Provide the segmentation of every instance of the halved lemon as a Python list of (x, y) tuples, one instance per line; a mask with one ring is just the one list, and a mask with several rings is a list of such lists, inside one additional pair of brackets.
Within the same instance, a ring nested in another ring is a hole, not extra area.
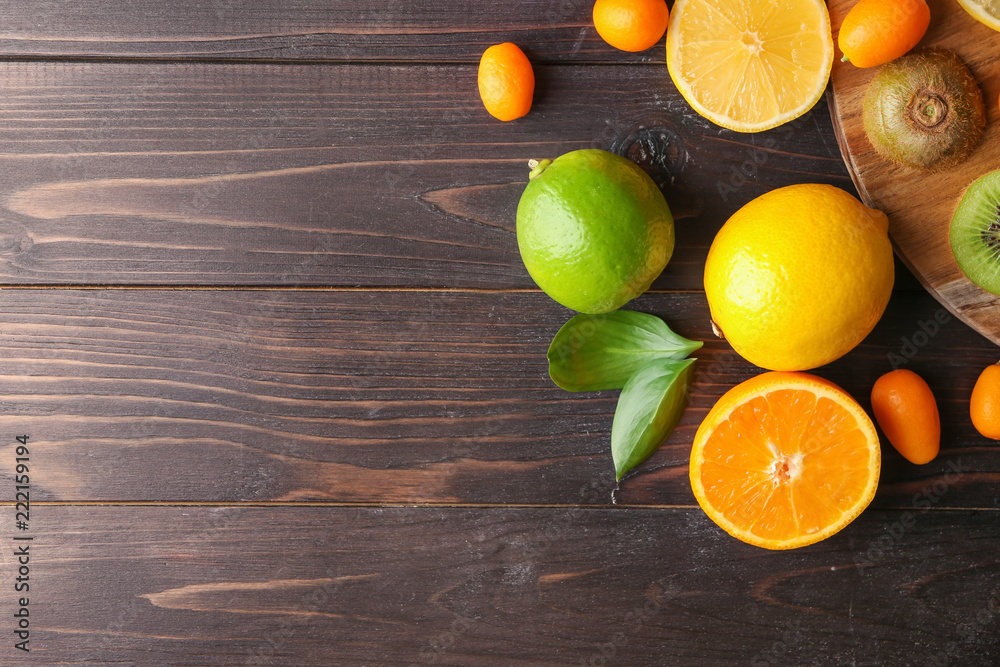
[(881, 457), (878, 437), (873, 423), (856, 400), (833, 383), (813, 375), (799, 372), (768, 372), (737, 385), (721, 397), (696, 432), (690, 463), (690, 479), (695, 497), (708, 516), (724, 530), (744, 542), (770, 549), (789, 549), (815, 543), (840, 531), (863, 511), (871, 501), (878, 485)]
[(1000, 0), (957, 0), (965, 11), (978, 21), (996, 31), (1000, 31)]
[(678, 90), (695, 111), (720, 126), (742, 132), (756, 132), (772, 128), (800, 116), (814, 106), (826, 90), (834, 55), (833, 41), (828, 10), (824, 0), (677, 0), (671, 11), (666, 43), (668, 70)]

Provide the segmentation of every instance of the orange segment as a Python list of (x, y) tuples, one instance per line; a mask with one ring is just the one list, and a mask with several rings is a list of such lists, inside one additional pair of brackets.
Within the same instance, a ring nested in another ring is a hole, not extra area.
[(788, 549), (815, 543), (841, 530), (869, 504), (877, 487), (880, 468), (879, 440), (872, 421), (856, 401), (836, 385), (814, 375), (796, 372), (768, 372), (735, 386), (717, 402), (698, 429), (692, 449), (690, 474), (693, 491), (702, 509), (723, 529), (744, 542), (771, 549)]

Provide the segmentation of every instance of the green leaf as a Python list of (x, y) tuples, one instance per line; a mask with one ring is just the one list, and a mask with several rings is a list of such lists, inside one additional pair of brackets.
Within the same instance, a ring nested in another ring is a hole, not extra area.
[(655, 360), (636, 372), (627, 382), (620, 396), (612, 425), (611, 440), (612, 456), (616, 470), (616, 481), (621, 479), (623, 475), (653, 454), (678, 424), (686, 407), (693, 366), (695, 359), (675, 360)]
[(702, 342), (689, 340), (676, 334), (658, 317), (634, 311), (617, 310), (603, 315), (578, 314), (568, 321), (556, 334), (547, 352), (550, 377), (558, 386), (568, 391), (587, 391), (623, 388), (630, 377), (639, 369), (655, 359), (682, 359), (702, 346)]

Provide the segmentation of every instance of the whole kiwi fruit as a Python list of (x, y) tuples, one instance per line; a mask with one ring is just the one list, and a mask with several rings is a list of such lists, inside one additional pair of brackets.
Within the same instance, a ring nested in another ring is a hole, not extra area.
[(884, 65), (867, 88), (863, 105), (863, 123), (866, 134), (877, 152), (891, 161), (916, 169), (939, 171), (955, 165), (966, 159), (981, 140), (986, 124), (986, 115), (981, 91), (973, 74), (955, 52), (931, 47), (892, 61)]

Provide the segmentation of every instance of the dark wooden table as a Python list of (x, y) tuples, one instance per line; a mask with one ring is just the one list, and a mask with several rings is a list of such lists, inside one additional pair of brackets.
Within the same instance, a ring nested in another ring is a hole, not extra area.
[[(885, 446), (881, 485), (871, 508), (835, 537), (798, 551), (770, 553), (725, 536), (696, 506), (686, 474), (693, 432), (714, 401), (731, 386), (760, 372), (711, 335), (700, 273), (712, 236), (737, 207), (771, 188), (798, 182), (828, 182), (852, 190), (824, 103), (786, 127), (753, 136), (721, 130), (694, 114), (669, 82), (661, 45), (638, 56), (614, 51), (597, 39), (587, 2), (331, 2), (327, 0), (82, 0), (4, 4), (0, 43), (0, 413), (4, 512), (0, 564), (0, 664), (177, 665), (988, 665), (1000, 663), (1000, 454), (971, 428), (966, 402), (978, 372), (999, 357), (997, 348), (944, 311), (901, 266), (888, 312), (871, 336), (847, 357), (819, 371), (867, 404), (871, 384), (895, 362), (922, 373), (938, 393), (944, 432), (940, 458), (917, 468)], [(569, 394), (548, 381), (547, 342), (571, 314), (535, 289), (517, 255), (513, 212), (527, 176), (526, 161), (586, 147), (611, 149), (640, 163), (661, 185), (678, 219), (676, 255), (652, 291), (629, 306), (661, 316), (682, 335), (704, 340), (690, 406), (679, 428), (653, 457), (623, 482), (613, 506), (609, 430), (618, 392)], [(538, 86), (532, 113), (507, 125), (488, 117), (476, 95), (476, 63), (488, 44), (515, 40), (535, 63)], [(18, 529), (15, 504), (16, 437), (27, 436), (31, 519)], [(16, 648), (18, 624), (27, 624), (28, 653)]]

